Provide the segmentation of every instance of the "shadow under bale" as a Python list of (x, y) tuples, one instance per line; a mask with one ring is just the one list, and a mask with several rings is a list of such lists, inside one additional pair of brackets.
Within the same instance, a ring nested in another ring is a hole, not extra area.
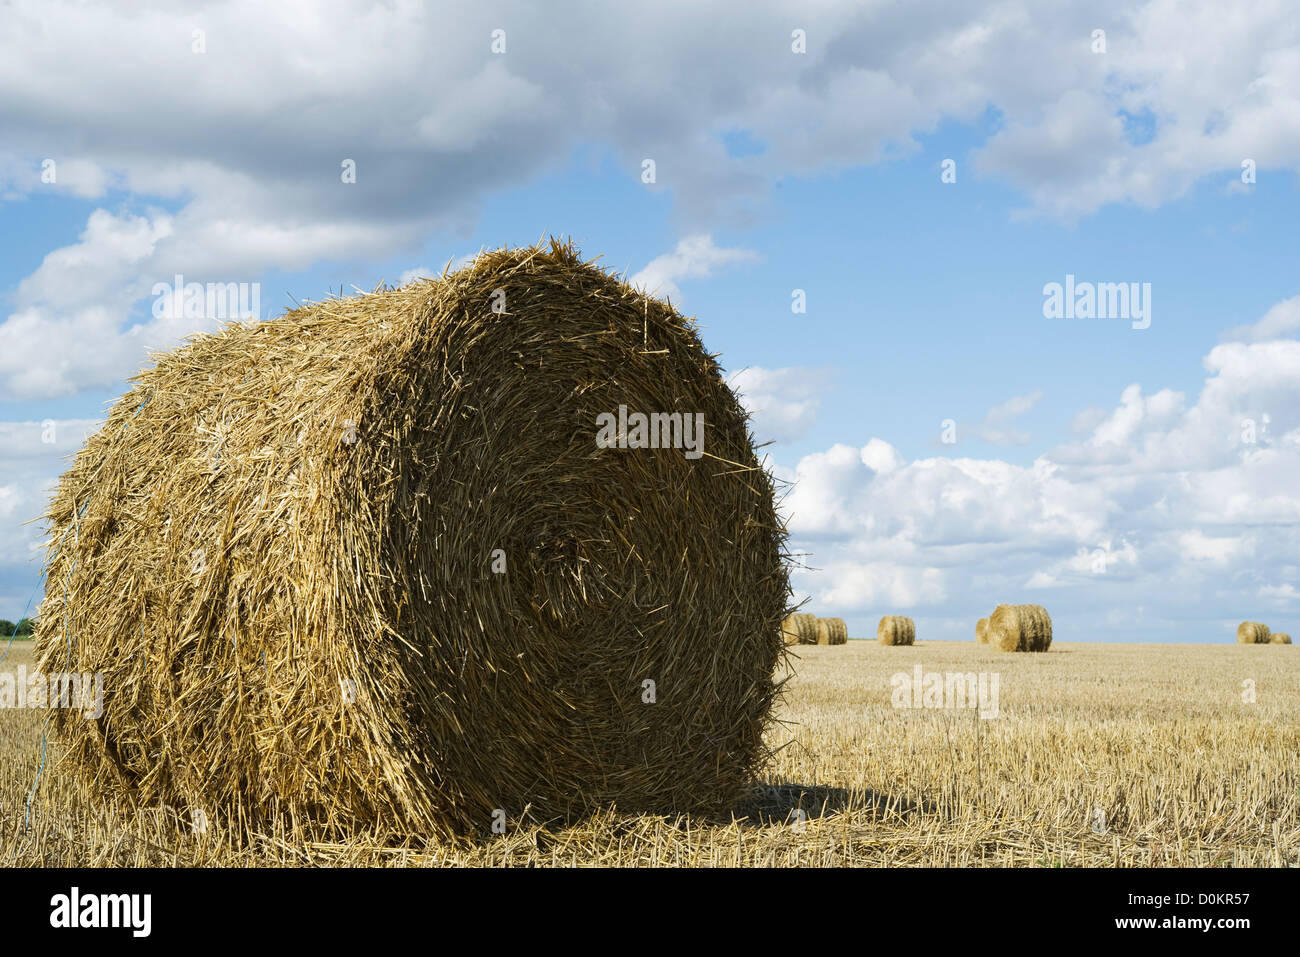
[(855, 810), (868, 810), (874, 820), (886, 820), (910, 815), (924, 809), (909, 799), (882, 794), (871, 790), (852, 790), (836, 787), (783, 783), (756, 786), (750, 798), (733, 808), (733, 817), (756, 827), (767, 827), (793, 823), (799, 819), (798, 812), (803, 811), (804, 820), (817, 819)]

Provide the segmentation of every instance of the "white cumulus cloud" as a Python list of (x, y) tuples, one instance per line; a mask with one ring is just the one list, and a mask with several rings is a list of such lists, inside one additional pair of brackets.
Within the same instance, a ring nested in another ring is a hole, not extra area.
[[(1001, 602), (1034, 601), (1049, 605), (1061, 640), (1116, 636), (1139, 640), (1159, 628), (1167, 640), (1217, 639), (1221, 621), (1244, 619), (1263, 602), (1282, 630), (1289, 617), (1300, 617), (1300, 432), (1300, 341), (1219, 344), (1203, 359), (1208, 378), (1194, 401), (1168, 388), (1146, 393), (1136, 384), (1124, 389), (1115, 408), (1093, 419), (1090, 436), (1042, 455), (1028, 465), (981, 459), (937, 457), (907, 461), (881, 438), (862, 448), (838, 444), (774, 472), (795, 484), (783, 503), (794, 551), (806, 556), (794, 579), (799, 599), (811, 597), (810, 610), (849, 616), (862, 631), (880, 615), (912, 608), (948, 637), (967, 639), (954, 611), (978, 618)], [(1032, 403), (1029, 396), (1005, 404), (1006, 416)]]
[(629, 283), (651, 295), (678, 301), (682, 294), (678, 284), (682, 280), (707, 278), (720, 269), (736, 264), (757, 261), (757, 253), (749, 249), (717, 247), (710, 235), (701, 234), (684, 238), (678, 242), (673, 251), (658, 256), (629, 279)]

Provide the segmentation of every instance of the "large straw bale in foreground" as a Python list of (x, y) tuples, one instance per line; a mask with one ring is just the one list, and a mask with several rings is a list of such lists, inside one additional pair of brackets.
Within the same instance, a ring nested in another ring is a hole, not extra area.
[(847, 643), (847, 626), (842, 618), (818, 618), (816, 622), (817, 636), (817, 643), (821, 645), (842, 645)]
[(1052, 640), (1052, 625), (1050, 616), (1043, 606), (1034, 604), (1004, 604), (998, 606), (990, 616), (987, 629), (988, 644), (1002, 651), (1026, 651), (1039, 652), (1048, 650)]
[(783, 622), (782, 629), (785, 644), (817, 644), (817, 615), (809, 613), (794, 613), (787, 616)]
[(1245, 644), (1270, 643), (1270, 630), (1268, 626), (1262, 623), (1256, 622), (1243, 621), (1238, 627), (1236, 635), (1236, 642)]
[[(87, 777), (96, 794), (204, 811), (215, 828), (258, 829), (275, 820), (330, 831), (389, 825), (409, 833), (486, 832), (499, 808), (513, 829), (529, 805), (532, 819), (556, 819), (615, 803), (622, 811), (724, 808), (741, 794), (763, 760), (788, 584), (772, 484), (756, 459), (743, 410), (687, 319), (555, 244), (486, 254), (446, 278), (307, 306), (265, 323), (238, 324), (155, 358), (65, 473), (49, 512), (53, 537), (37, 640), (43, 668), (103, 673), (104, 717), (94, 722), (68, 710), (51, 712), (67, 770)], [(598, 448), (598, 414), (703, 414), (703, 456), (688, 457), (684, 448)]]
[(915, 641), (915, 623), (910, 617), (891, 615), (881, 617), (876, 634), (878, 643), (886, 645), (913, 645)]

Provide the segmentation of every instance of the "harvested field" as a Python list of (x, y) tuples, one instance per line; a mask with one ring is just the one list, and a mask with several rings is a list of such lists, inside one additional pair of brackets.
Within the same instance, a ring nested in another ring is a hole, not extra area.
[[(792, 653), (793, 676), (768, 743), (783, 748), (750, 797), (720, 816), (601, 814), (564, 829), (524, 828), (490, 840), (449, 844), (372, 833), (346, 842), (293, 842), (282, 822), (259, 833), (247, 847), (232, 847), (218, 821), (201, 834), (168, 809), (132, 814), (80, 789), (61, 791), (42, 786), (33, 804), (30, 836), (22, 831), (24, 804), (39, 762), (41, 712), (0, 710), (0, 862), (24, 865), (338, 865), (965, 866), (1297, 866), (1300, 856), (1300, 657), (1289, 648), (1224, 645), (1132, 645), (1055, 642), (1046, 654), (1010, 655), (967, 641), (884, 647), (868, 640), (839, 647), (799, 646)], [(999, 674), (999, 716), (984, 721), (967, 712), (891, 707), (891, 678), (919, 667), (926, 671)], [(21, 643), (0, 670), (31, 663), (30, 647)]]

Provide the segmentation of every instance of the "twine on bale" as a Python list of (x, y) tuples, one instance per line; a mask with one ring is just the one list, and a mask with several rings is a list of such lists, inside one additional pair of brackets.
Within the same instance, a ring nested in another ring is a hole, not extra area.
[[(87, 503), (74, 541), (48, 558), (48, 580), (68, 583), (42, 602), (35, 641), (42, 669), (56, 659), (65, 615), (78, 624), (70, 670), (104, 673), (104, 713), (97, 722), (56, 710), (50, 724), (62, 747), (58, 770), (83, 777), (97, 793), (195, 811), (233, 832), (280, 820), (319, 833), (382, 827), (435, 836), (487, 831), (499, 815), (510, 824), (574, 817), (611, 804), (628, 811), (722, 810), (739, 798), (764, 762), (788, 587), (784, 532), (740, 406), (689, 321), (556, 243), (489, 253), (444, 278), (305, 306), (259, 324), (237, 324), (154, 358), (63, 476), (47, 517), (56, 541), (75, 523), (75, 503)], [(600, 447), (596, 419), (624, 408), (638, 413), (703, 417), (697, 458), (676, 447)]]
[(877, 642), (884, 645), (913, 645), (915, 641), (915, 623), (910, 617), (891, 615), (886, 615), (881, 618), (878, 624), (877, 635)]
[(988, 619), (987, 636), (989, 645), (1003, 651), (1041, 652), (1049, 650), (1052, 639), (1052, 625), (1050, 616), (1044, 606), (1033, 604), (1004, 604), (998, 606)]

